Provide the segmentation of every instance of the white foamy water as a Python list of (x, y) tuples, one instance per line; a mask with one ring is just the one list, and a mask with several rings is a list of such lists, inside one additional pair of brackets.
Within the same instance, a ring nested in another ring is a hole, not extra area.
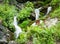
[(35, 13), (36, 17), (35, 17), (37, 21), (39, 19), (40, 13), (40, 9), (43, 7), (39, 7), (41, 8), (35, 9)]
[[(40, 13), (40, 9), (42, 9), (42, 7), (41, 7), (37, 9), (35, 9), (35, 16), (36, 14), (35, 20), (39, 20)], [(35, 21), (32, 25), (32, 26), (36, 26), (36, 22)]]
[(40, 13), (39, 15), (40, 12), (39, 9), (35, 9), (36, 19), (37, 21), (39, 18)]
[(17, 19), (16, 21), (17, 18), (18, 17), (14, 16), (14, 25), (17, 25)]
[(13, 23), (15, 27), (15, 32), (14, 32), (16, 36), (17, 39), (19, 35), (22, 31), (22, 29), (18, 26), (17, 22), (17, 18), (18, 17), (14, 16), (14, 22)]
[(49, 13), (52, 9), (51, 5), (50, 7), (47, 8), (47, 12), (46, 15), (50, 14)]

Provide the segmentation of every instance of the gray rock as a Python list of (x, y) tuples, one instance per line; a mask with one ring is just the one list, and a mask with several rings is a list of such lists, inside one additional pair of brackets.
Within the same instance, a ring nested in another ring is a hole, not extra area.
[[(3, 44), (8, 43), (9, 39), (10, 41), (13, 36), (13, 35), (9, 33), (13, 33), (6, 28), (0, 24), (0, 44)], [(12, 36), (12, 37), (11, 38), (11, 36)]]
[(49, 28), (52, 26), (55, 26), (58, 22), (58, 18), (52, 18), (54, 19), (48, 18), (49, 19), (45, 20), (45, 26)]
[(9, 41), (9, 43), (7, 44), (17, 44), (17, 42), (15, 41)]

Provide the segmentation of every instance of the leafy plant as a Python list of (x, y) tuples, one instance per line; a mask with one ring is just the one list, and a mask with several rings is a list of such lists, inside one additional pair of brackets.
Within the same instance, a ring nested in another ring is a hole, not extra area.
[(60, 0), (52, 0), (51, 3), (51, 5), (59, 5), (60, 1)]
[(19, 26), (23, 28), (27, 28), (27, 26), (31, 25), (29, 24), (30, 22), (29, 18), (28, 20), (26, 20), (19, 24)]
[(56, 8), (50, 15), (51, 17), (55, 17), (60, 18), (60, 7)]
[(1, 4), (0, 7), (0, 17), (4, 18), (3, 19), (3, 24), (5, 27), (9, 27), (11, 30), (13, 27), (13, 19), (16, 12), (15, 7), (11, 5), (11, 6), (7, 4), (5, 6), (3, 3), (3, 7)]
[(59, 21), (55, 27), (56, 31), (57, 40), (60, 40), (60, 22)]
[(33, 10), (33, 3), (29, 2), (28, 1), (25, 5), (25, 7), (24, 7), (19, 11), (18, 16), (18, 20), (30, 17), (31, 13)]
[(22, 9), (19, 13), (18, 17), (19, 19), (23, 19), (29, 17), (30, 17), (31, 11), (34, 10), (30, 7), (24, 7), (26, 8), (22, 8)]
[(33, 9), (34, 5), (32, 2), (27, 1), (25, 4), (26, 7), (32, 7)]
[[(55, 44), (55, 34), (54, 36), (55, 31), (54, 28), (47, 29), (49, 28), (44, 29), (37, 26), (35, 27), (31, 26), (32, 27), (28, 27), (26, 30), (26, 32), (23, 32), (25, 33), (21, 35), (20, 33), (20, 35), (18, 39), (17, 39), (19, 42), (21, 44), (23, 43), (24, 44), (27, 42), (28, 44), (28, 41), (33, 41), (30, 43), (35, 44)], [(24, 38), (22, 38), (23, 35)], [(23, 41), (22, 42), (22, 40), (23, 40)]]

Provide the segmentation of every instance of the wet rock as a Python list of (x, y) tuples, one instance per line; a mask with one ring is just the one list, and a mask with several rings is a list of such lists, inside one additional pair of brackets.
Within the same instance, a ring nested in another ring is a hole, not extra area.
[(46, 20), (45, 20), (44, 24), (45, 22), (45, 27), (51, 28), (49, 27), (54, 26), (57, 24), (58, 20), (58, 18), (52, 18), (54, 19), (49, 18)]
[(9, 34), (13, 32), (11, 32), (6, 28), (0, 24), (0, 44), (3, 43), (1, 44), (8, 43), (9, 39), (10, 41), (13, 36), (10, 36), (13, 34)]
[(0, 39), (0, 44), (7, 44), (8, 43), (6, 37), (2, 37), (2, 39)]
[(1, 44), (6, 43), (7, 43), (7, 39), (5, 35), (5, 31), (4, 33), (2, 28), (4, 28), (4, 27), (0, 25), (0, 44), (3, 43)]
[(9, 41), (9, 43), (7, 44), (19, 44), (15, 41)]

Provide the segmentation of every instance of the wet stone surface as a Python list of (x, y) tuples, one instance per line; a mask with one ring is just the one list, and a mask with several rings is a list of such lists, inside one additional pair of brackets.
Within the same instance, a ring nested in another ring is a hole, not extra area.
[[(5, 27), (0, 24), (0, 44), (7, 44), (10, 39), (10, 34), (9, 33), (12, 33), (7, 29)], [(11, 34), (12, 35), (12, 34)], [(13, 36), (12, 37), (13, 37)]]

